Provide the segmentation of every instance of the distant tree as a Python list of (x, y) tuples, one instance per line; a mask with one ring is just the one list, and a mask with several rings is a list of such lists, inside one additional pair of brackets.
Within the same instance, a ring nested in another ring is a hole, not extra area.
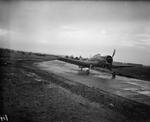
[(79, 57), (75, 57), (76, 60), (79, 60)]
[(69, 57), (72, 59), (74, 59), (74, 56), (72, 55)]

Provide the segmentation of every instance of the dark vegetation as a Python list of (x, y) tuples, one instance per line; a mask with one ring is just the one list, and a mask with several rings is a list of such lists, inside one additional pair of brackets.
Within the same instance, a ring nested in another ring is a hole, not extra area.
[[(56, 58), (55, 56), (44, 54), (35, 53), (29, 52), (17, 51), (6, 49), (0, 49), (0, 70), (1, 74), (0, 81), (0, 110), (0, 115), (4, 115), (5, 114), (7, 115), (10, 122), (43, 122), (47, 120), (48, 120), (46, 115), (48, 108), (47, 103), (44, 102), (45, 98), (44, 97), (45, 93), (44, 90), (44, 86), (42, 82), (37, 82), (35, 78), (29, 77), (28, 78), (27, 74), (31, 73), (26, 69), (22, 67), (25, 63), (28, 67), (32, 68), (31, 64), (37, 62), (51, 60)], [(49, 119), (52, 120), (52, 118)]]
[(118, 75), (122, 76), (126, 76), (127, 77), (139, 79), (144, 80), (150, 81), (150, 66), (145, 66), (141, 64), (128, 63), (114, 62), (114, 65), (128, 65), (132, 67), (128, 67), (120, 68), (122, 67), (114, 69), (113, 69)]
[(139, 79), (144, 80), (150, 81), (150, 66), (134, 66), (136, 67), (124, 68), (119, 68), (114, 70), (117, 72), (118, 76), (119, 75), (128, 77), (135, 78)]
[(0, 48), (0, 57), (1, 61), (5, 60), (7, 64), (7, 61), (15, 61), (28, 60), (33, 61), (31, 60), (36, 61), (40, 61), (45, 60), (43, 61), (51, 59), (54, 59), (58, 56), (50, 55), (46, 54), (38, 53), (29, 52), (19, 51), (8, 49), (4, 49)]

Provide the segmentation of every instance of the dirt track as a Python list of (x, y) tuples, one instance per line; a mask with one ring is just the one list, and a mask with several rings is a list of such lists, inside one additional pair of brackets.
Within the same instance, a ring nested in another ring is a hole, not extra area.
[[(100, 72), (93, 70), (92, 69), (89, 75), (83, 74), (83, 72), (79, 72), (79, 68), (75, 65), (69, 64), (61, 61), (55, 60), (51, 61), (43, 62), (36, 65), (38, 66), (42, 69), (55, 74), (64, 78), (67, 79), (67, 80), (63, 82), (65, 82), (68, 84), (73, 84), (80, 83), (92, 88), (99, 89), (116, 95), (125, 97), (126, 99), (130, 99), (135, 101), (138, 102), (143, 103), (143, 102), (148, 105), (150, 105), (150, 83), (147, 81), (140, 80), (136, 79), (119, 76), (118, 75), (115, 79), (111, 79), (111, 74), (106, 72)], [(136, 99), (135, 96), (140, 98), (141, 99)], [(69, 82), (67, 81), (68, 80), (69, 80)], [(145, 99), (146, 98), (148, 99)]]

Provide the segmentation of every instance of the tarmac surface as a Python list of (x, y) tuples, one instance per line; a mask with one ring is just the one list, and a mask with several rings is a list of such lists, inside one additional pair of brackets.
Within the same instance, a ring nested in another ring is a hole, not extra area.
[(80, 72), (78, 66), (60, 61), (56, 60), (52, 60), (54, 61), (43, 62), (38, 65), (43, 69), (54, 73), (60, 76), (62, 76), (70, 80), (70, 84), (72, 84), (76, 82), (79, 82), (83, 84), (89, 86), (87, 87), (92, 87), (100, 89), (126, 98), (129, 99), (136, 101), (140, 103), (144, 103), (145, 104), (150, 105), (150, 82), (136, 79), (119, 76), (115, 76), (117, 77), (115, 79), (111, 79), (111, 73), (101, 72), (93, 70), (90, 71), (90, 75), (87, 75), (82, 72)]

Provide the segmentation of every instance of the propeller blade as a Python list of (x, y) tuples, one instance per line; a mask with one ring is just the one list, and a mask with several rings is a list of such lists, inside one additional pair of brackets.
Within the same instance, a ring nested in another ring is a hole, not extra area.
[(114, 49), (112, 56), (112, 59), (114, 57), (116, 50)]

